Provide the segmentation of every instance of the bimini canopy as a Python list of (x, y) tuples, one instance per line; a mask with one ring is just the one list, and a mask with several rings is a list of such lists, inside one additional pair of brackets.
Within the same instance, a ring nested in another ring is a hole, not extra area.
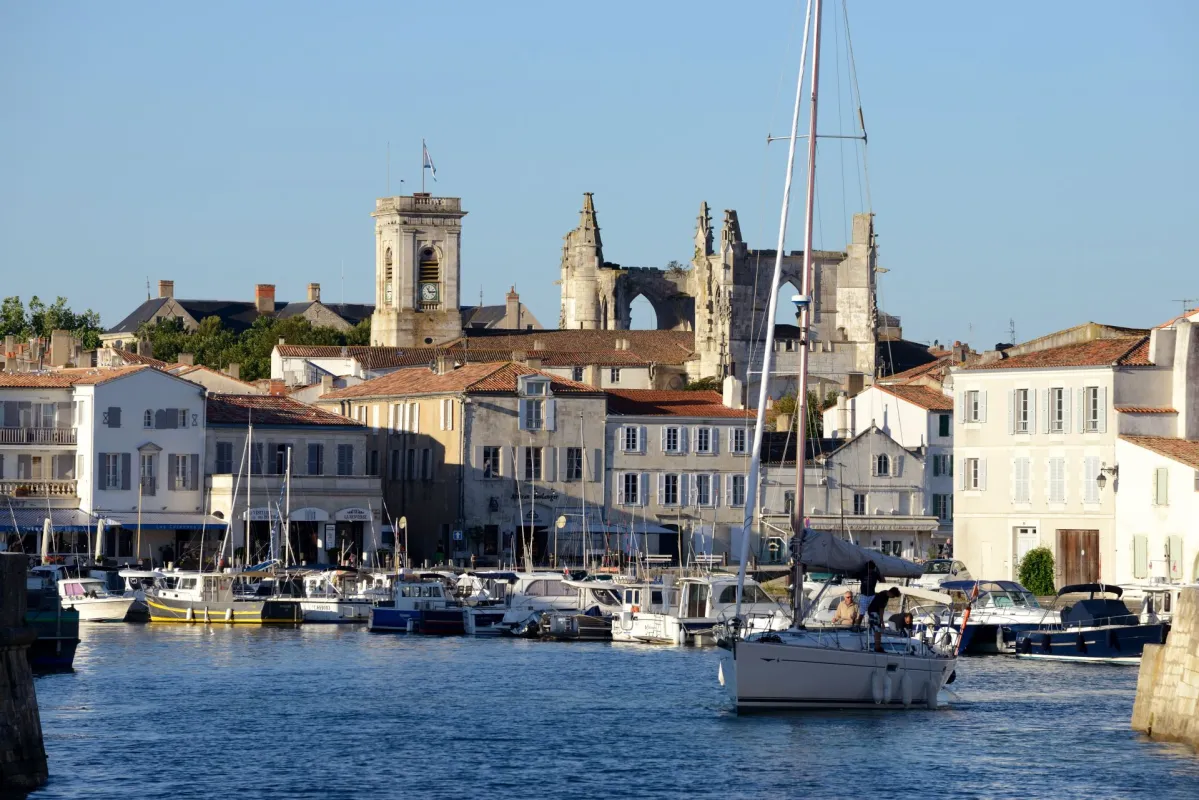
[(1096, 593), (1104, 593), (1113, 594), (1118, 598), (1122, 597), (1123, 589), (1119, 586), (1100, 583), (1090, 583), (1086, 584), (1068, 585), (1058, 590), (1057, 596), (1074, 593), (1084, 593), (1092, 595)]
[(869, 562), (873, 562), (882, 576), (896, 578), (916, 578), (921, 576), (923, 571), (921, 566), (907, 560), (864, 548), (835, 536), (830, 532), (804, 529), (800, 559), (806, 567), (850, 574), (861, 572)]

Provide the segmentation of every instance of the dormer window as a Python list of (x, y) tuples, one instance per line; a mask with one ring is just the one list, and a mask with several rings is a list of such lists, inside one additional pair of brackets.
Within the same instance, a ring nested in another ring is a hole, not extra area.
[(524, 394), (527, 396), (536, 396), (543, 397), (549, 394), (549, 382), (544, 380), (526, 380), (524, 384)]

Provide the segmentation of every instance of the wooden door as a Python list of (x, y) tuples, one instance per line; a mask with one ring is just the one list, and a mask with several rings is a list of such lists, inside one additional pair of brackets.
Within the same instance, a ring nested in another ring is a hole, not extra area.
[(1057, 550), (1059, 586), (1099, 582), (1099, 531), (1080, 529), (1057, 529)]

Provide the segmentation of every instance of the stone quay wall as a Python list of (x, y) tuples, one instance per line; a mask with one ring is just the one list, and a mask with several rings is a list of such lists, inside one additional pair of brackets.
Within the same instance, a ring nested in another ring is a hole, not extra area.
[(47, 764), (33, 679), (26, 652), (36, 634), (25, 626), (27, 557), (20, 554), (0, 553), (0, 798), (36, 789), (47, 781)]
[(1143, 651), (1132, 718), (1132, 729), (1146, 733), (1153, 739), (1182, 742), (1199, 750), (1199, 588), (1189, 588), (1182, 591), (1165, 645), (1147, 645)]

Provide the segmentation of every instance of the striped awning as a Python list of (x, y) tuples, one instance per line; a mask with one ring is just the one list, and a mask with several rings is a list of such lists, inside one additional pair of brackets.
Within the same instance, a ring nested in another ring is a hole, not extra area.
[(204, 528), (223, 530), (228, 522), (214, 516), (195, 512), (188, 513), (180, 512), (142, 512), (140, 516), (135, 512), (99, 512), (108, 526), (118, 526), (135, 531), (140, 524), (141, 530), (200, 530)]
[(18, 530), (22, 533), (41, 533), (48, 515), (55, 532), (87, 532), (95, 529), (96, 518), (78, 509), (60, 508), (4, 507), (0, 505), (0, 531), (11, 533)]

